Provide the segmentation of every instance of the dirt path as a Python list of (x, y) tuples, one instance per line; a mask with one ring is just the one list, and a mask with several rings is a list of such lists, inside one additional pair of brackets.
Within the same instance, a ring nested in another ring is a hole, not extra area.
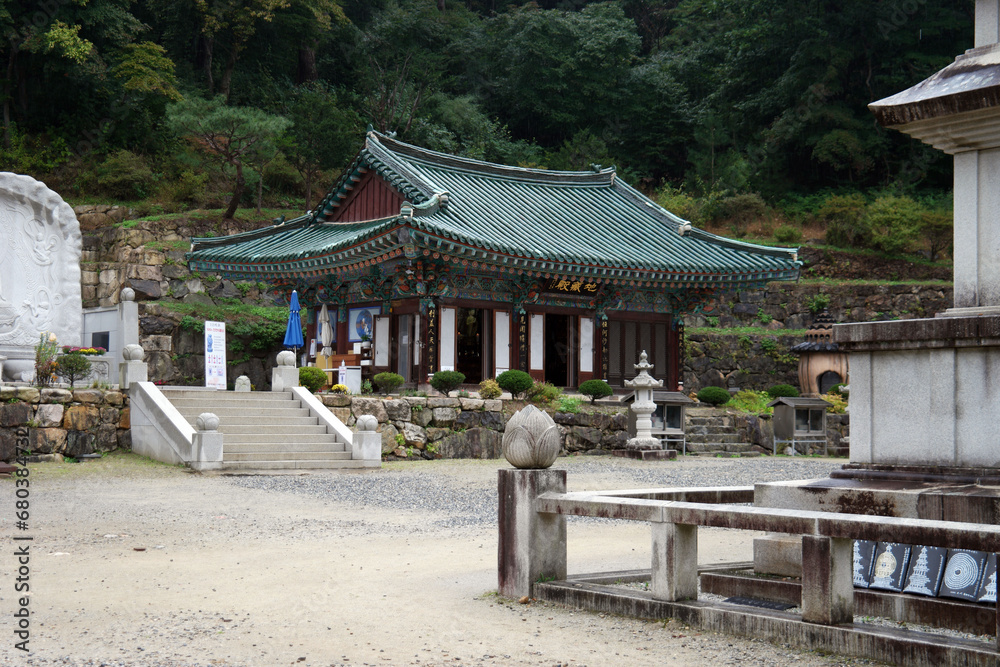
[[(827, 665), (848, 663), (772, 645), (694, 631), (674, 622), (664, 624), (611, 617), (537, 603), (522, 605), (496, 597), (496, 524), (455, 521), (455, 512), (387, 509), (383, 506), (357, 506), (351, 498), (250, 487), (233, 478), (198, 476), (128, 456), (86, 464), (37, 464), (32, 476), (31, 656), (14, 650), (10, 631), (1, 633), (0, 662), (10, 664), (209, 665), (455, 665), (459, 664), (600, 665)], [(572, 573), (649, 566), (649, 532), (644, 525), (583, 521), (570, 525), (569, 568)], [(445, 489), (494, 495), (497, 462), (462, 464), (443, 462), (420, 467)], [(750, 559), (750, 534), (705, 530), (701, 535), (702, 562)], [(0, 604), (8, 631), (16, 602), (12, 590), (14, 560), (8, 548), (0, 559)], [(394, 465), (383, 472), (367, 473), (386, 495), (415, 468)], [(614, 469), (605, 474), (580, 474), (590, 488), (622, 487)], [(13, 505), (13, 485), (4, 480), (0, 490)], [(2, 518), (7, 536), (14, 532), (7, 510)]]

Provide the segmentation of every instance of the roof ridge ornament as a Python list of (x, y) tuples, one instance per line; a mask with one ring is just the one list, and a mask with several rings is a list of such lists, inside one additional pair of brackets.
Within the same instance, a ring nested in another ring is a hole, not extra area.
[(688, 221), (684, 221), (683, 223), (678, 226), (678, 234), (681, 236), (685, 236), (691, 232), (692, 228), (692, 224)]

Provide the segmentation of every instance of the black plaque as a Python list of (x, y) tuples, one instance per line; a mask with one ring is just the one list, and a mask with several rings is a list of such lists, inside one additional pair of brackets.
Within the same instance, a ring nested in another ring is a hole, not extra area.
[(945, 567), (939, 596), (967, 600), (975, 601), (987, 560), (987, 553), (979, 551), (960, 549), (950, 549)]
[(870, 583), (870, 588), (901, 592), (911, 555), (912, 546), (895, 543), (879, 542), (875, 552)]
[(997, 577), (997, 554), (991, 553), (988, 557), (980, 587), (977, 593), (977, 602), (997, 603), (996, 583)]
[(853, 565), (853, 581), (855, 587), (869, 588), (872, 569), (874, 558), (874, 552), (877, 545), (874, 541), (860, 540), (855, 540), (854, 544)]
[(936, 597), (939, 590), (947, 556), (947, 549), (942, 547), (914, 546), (912, 552), (906, 578), (906, 584), (902, 592)]

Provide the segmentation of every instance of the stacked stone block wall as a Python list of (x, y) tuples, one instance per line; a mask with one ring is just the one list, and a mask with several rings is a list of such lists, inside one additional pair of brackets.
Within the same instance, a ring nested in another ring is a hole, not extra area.
[(126, 396), (122, 392), (96, 389), (66, 389), (4, 386), (0, 388), (0, 460), (11, 461), (15, 455), (15, 446), (18, 430), (27, 429), (31, 454), (36, 456), (57, 458), (63, 456), (77, 457), (88, 454), (131, 448), (129, 413)]

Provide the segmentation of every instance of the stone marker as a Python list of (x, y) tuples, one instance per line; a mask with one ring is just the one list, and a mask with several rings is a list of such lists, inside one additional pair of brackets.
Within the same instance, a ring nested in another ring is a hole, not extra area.
[(252, 388), (250, 379), (246, 375), (242, 375), (235, 380), (234, 390), (237, 392), (250, 392)]
[(31, 177), (0, 171), (0, 356), (6, 357), (2, 372), (7, 379), (30, 381), (34, 373), (34, 348), (41, 332), (55, 333), (61, 345), (79, 345), (82, 328), (82, 311), (80, 261), (82, 245), (78, 222), (73, 211), (59, 195)]
[(271, 390), (277, 392), (299, 386), (299, 379), (298, 370), (295, 365), (295, 353), (289, 350), (285, 350), (277, 354), (277, 364), (272, 370), (272, 385)]

